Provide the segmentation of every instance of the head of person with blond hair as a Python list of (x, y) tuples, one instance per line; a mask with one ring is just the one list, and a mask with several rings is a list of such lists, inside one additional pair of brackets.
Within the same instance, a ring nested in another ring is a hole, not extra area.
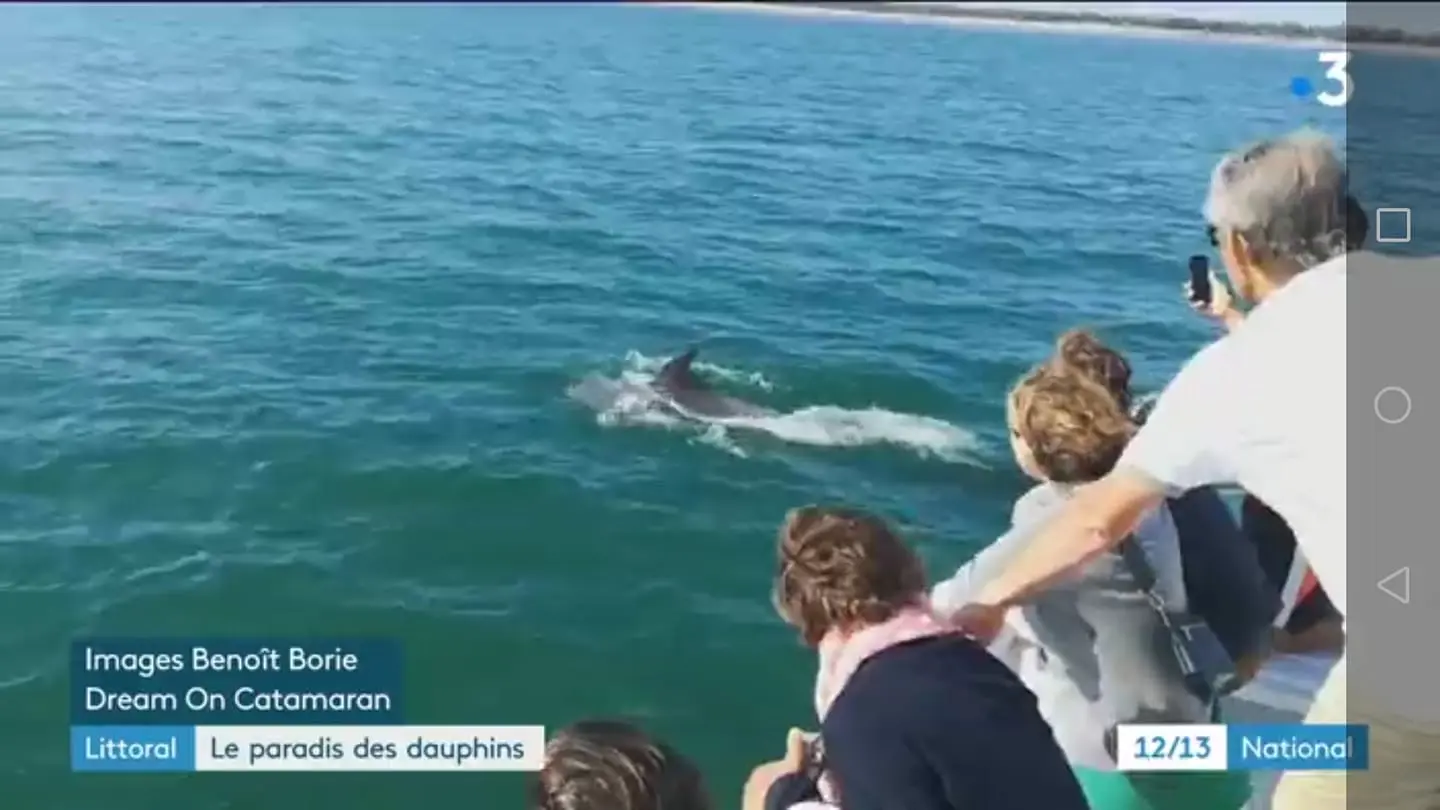
[(1011, 391), (1007, 404), (1007, 420), (1013, 451), (1022, 470), (1033, 479), (1063, 484), (1092, 483), (1107, 474), (1115, 465), (1136, 429), (1126, 409), (1111, 391), (1090, 373), (1075, 366), (1051, 362), (1037, 367), (1023, 377)]
[(924, 567), (919, 557), (882, 519), (858, 510), (836, 507), (808, 506), (790, 511), (779, 532), (777, 567), (773, 595), (775, 607), (783, 619), (798, 630), (807, 646), (816, 647), (831, 633), (844, 634), (889, 621), (908, 608), (925, 605), (927, 586)]
[(701, 773), (691, 761), (630, 723), (611, 720), (583, 720), (559, 731), (546, 747), (544, 764), (531, 785), (531, 810), (713, 810)]
[(1104, 343), (1092, 333), (1083, 329), (1072, 329), (1062, 334), (1057, 340), (1051, 360), (1058, 369), (1069, 369), (1088, 377), (1110, 392), (1122, 409), (1128, 412), (1132, 410), (1133, 400), (1131, 381), (1133, 373), (1131, 365), (1122, 354)]

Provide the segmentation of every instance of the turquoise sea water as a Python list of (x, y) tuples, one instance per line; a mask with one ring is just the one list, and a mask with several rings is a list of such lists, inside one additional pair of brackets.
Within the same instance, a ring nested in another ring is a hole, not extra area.
[[(70, 776), (67, 771), (66, 641), (80, 634), (373, 634), (402, 638), (408, 653), (407, 709), (412, 723), (559, 724), (590, 713), (634, 715), (702, 761), (728, 804), (749, 765), (778, 753), (784, 729), (809, 718), (810, 660), (767, 606), (772, 535), (786, 508), (819, 499), (857, 502), (900, 521), (941, 572), (995, 535), (1023, 483), (1006, 455), (1001, 394), (1063, 327), (1092, 324), (1131, 353), (1147, 383), (1158, 384), (1211, 333), (1178, 297), (1186, 256), (1205, 247), (1198, 209), (1210, 167), (1223, 150), (1309, 122), (1339, 133), (1342, 115), (1288, 95), (1290, 76), (1322, 73), (1311, 51), (1179, 41), (1040, 34), (639, 7), (106, 7), (0, 8), (0, 805), (7, 810), (167, 810), (519, 806), (517, 775), (311, 775)], [(710, 431), (591, 411), (565, 394), (578, 378), (640, 368), (696, 340), (728, 389), (791, 414), (744, 430)]]

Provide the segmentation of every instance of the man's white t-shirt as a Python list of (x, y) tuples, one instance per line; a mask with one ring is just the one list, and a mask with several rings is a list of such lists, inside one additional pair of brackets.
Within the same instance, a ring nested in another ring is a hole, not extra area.
[(1256, 308), (1235, 331), (1195, 355), (1163, 392), (1150, 416), (1117, 465), (1140, 471), (1178, 492), (1205, 485), (1236, 484), (1265, 503), (1287, 521), (1322, 587), (1343, 616), (1346, 608), (1346, 263), (1343, 256), (1298, 275)]

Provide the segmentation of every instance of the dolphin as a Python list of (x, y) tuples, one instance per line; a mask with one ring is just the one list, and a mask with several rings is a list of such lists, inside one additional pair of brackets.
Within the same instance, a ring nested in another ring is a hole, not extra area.
[(650, 386), (666, 400), (666, 404), (683, 416), (701, 420), (720, 420), (738, 418), (772, 417), (779, 415), (777, 411), (737, 398), (718, 393), (695, 374), (692, 365), (699, 353), (696, 346), (667, 361), (655, 375)]

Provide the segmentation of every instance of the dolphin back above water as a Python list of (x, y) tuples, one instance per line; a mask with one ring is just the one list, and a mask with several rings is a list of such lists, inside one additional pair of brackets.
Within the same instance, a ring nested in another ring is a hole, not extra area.
[(735, 433), (765, 433), (784, 442), (812, 446), (845, 447), (880, 444), (908, 447), (925, 456), (938, 456), (948, 461), (976, 463), (971, 454), (977, 445), (974, 436), (963, 428), (934, 418), (890, 411), (874, 406), (855, 411), (835, 405), (814, 404), (794, 410), (777, 411), (716, 390), (694, 368), (699, 352), (693, 347), (656, 368), (650, 359), (633, 352), (627, 359), (625, 368), (613, 377), (598, 371), (587, 374), (567, 387), (565, 396), (594, 410), (601, 427), (643, 425), (698, 428), (703, 432), (698, 441), (723, 447), (743, 457), (747, 454), (731, 441)]
[(652, 380), (651, 387), (664, 398), (669, 406), (684, 416), (706, 420), (720, 420), (738, 418), (772, 417), (779, 415), (776, 411), (738, 398), (718, 393), (695, 374), (692, 366), (698, 354), (698, 348), (693, 347), (664, 364)]

